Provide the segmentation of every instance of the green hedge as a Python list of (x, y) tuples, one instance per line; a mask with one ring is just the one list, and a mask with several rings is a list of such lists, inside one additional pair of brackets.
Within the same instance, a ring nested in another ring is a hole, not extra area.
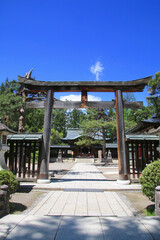
[(140, 179), (140, 184), (142, 184), (142, 190), (143, 194), (147, 196), (151, 201), (154, 201), (155, 199), (155, 189), (159, 184), (160, 186), (160, 159), (156, 161), (155, 161), (148, 165), (146, 167), (142, 172)]
[(17, 182), (16, 177), (12, 172), (5, 170), (0, 170), (0, 186), (5, 185), (3, 184), (8, 185), (9, 189), (9, 192), (12, 193), (16, 192), (16, 191), (18, 188), (18, 180)]

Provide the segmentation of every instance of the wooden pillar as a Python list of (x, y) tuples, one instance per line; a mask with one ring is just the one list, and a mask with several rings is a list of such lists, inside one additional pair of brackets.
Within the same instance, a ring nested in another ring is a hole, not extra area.
[(117, 130), (117, 134), (118, 152), (119, 172), (119, 180), (128, 180), (129, 173), (128, 170), (128, 160), (126, 154), (125, 136), (124, 118), (123, 103), (122, 94), (121, 90), (117, 90), (115, 93), (116, 107), (116, 112)]
[(47, 95), (45, 110), (44, 123), (43, 135), (42, 150), (40, 160), (40, 170), (37, 182), (42, 183), (46, 183), (50, 182), (48, 179), (48, 172), (50, 152), (50, 139), (51, 131), (52, 117), (53, 99), (53, 92), (52, 90), (48, 90)]
[(83, 102), (87, 102), (87, 91), (82, 91), (81, 96), (81, 101)]

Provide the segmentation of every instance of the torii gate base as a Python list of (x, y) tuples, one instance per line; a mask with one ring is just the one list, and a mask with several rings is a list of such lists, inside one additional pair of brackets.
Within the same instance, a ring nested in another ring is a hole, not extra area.
[[(26, 107), (33, 108), (45, 108), (44, 126), (43, 135), (43, 143), (41, 155), (40, 171), (37, 182), (40, 183), (48, 183), (50, 182), (48, 174), (48, 170), (50, 153), (50, 136), (51, 132), (52, 112), (52, 108), (116, 108), (117, 134), (118, 151), (119, 171), (119, 177), (118, 184), (130, 184), (129, 161), (127, 156), (125, 140), (124, 115), (123, 111), (124, 107), (131, 108), (140, 108), (143, 104), (140, 102), (136, 102), (132, 103), (124, 102), (122, 96), (122, 92), (142, 92), (144, 88), (148, 83), (152, 76), (147, 77), (142, 79), (131, 81), (125, 81), (113, 82), (109, 81), (97, 82), (84, 81), (80, 82), (58, 82), (36, 81), (32, 79), (28, 79), (24, 77), (19, 76), (18, 78), (20, 83), (22, 87), (22, 92), (28, 93), (32, 93), (47, 92), (47, 97), (46, 101), (38, 101), (37, 102), (38, 98), (33, 98), (34, 101), (28, 103)], [(115, 101), (107, 102), (87, 102), (87, 92), (115, 92)], [(65, 102), (54, 100), (53, 92), (82, 92), (81, 102)]]

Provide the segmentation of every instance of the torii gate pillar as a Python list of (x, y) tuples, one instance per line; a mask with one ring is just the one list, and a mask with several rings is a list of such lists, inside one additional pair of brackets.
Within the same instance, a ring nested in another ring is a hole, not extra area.
[(121, 90), (117, 90), (115, 93), (116, 107), (116, 112), (117, 130), (117, 136), (118, 150), (118, 154), (119, 172), (119, 178), (118, 183), (121, 184), (128, 184), (130, 183), (129, 176), (128, 160), (126, 154), (125, 134), (124, 117), (123, 103), (122, 92)]
[(49, 167), (50, 149), (50, 142), (51, 130), (52, 118), (53, 100), (54, 95), (52, 90), (48, 90), (47, 95), (45, 110), (44, 122), (43, 137), (42, 148), (40, 164), (40, 170), (39, 175), (37, 181), (39, 183), (50, 183), (50, 180), (48, 174)]

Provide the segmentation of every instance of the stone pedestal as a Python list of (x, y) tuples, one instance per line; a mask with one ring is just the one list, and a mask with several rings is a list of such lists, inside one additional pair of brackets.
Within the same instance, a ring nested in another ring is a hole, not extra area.
[(8, 186), (6, 185), (2, 185), (0, 188), (0, 217), (4, 216), (8, 214), (9, 214), (9, 195)]
[(155, 190), (155, 216), (159, 216), (160, 218), (160, 186), (157, 186)]
[(9, 148), (8, 146), (2, 146), (1, 150), (0, 151), (0, 170), (7, 169), (5, 170), (9, 170), (9, 169), (6, 164), (4, 155), (7, 150), (8, 152)]
[(117, 183), (120, 185), (127, 185), (131, 184), (131, 181), (129, 180), (117, 180)]

